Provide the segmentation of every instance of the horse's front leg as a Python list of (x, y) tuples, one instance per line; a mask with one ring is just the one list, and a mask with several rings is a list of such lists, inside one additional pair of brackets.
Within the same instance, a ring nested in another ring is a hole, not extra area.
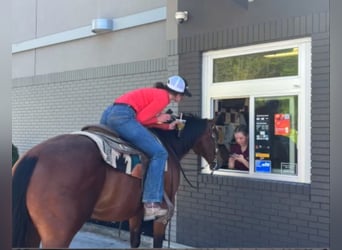
[(141, 209), (141, 210), (138, 214), (133, 217), (129, 219), (130, 240), (131, 249), (132, 248), (137, 248), (140, 246), (141, 238), (142, 221), (143, 217), (143, 209)]
[(162, 248), (163, 246), (163, 241), (165, 237), (165, 233), (166, 227), (168, 223), (165, 224), (161, 222), (155, 221), (154, 220), (153, 227), (153, 248)]

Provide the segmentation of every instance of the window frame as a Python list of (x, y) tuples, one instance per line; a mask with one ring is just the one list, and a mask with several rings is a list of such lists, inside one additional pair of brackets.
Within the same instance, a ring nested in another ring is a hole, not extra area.
[[(220, 175), (243, 177), (303, 183), (311, 183), (311, 51), (312, 47), (311, 38), (300, 38), (291, 40), (253, 45), (229, 49), (203, 52), (202, 57), (202, 117), (214, 117), (214, 100), (240, 98), (249, 98), (249, 138), (250, 170), (246, 173), (234, 170), (228, 170), (224, 169), (215, 171), (213, 174)], [(297, 175), (293, 176), (271, 173), (256, 173), (254, 170), (255, 157), (254, 156), (254, 145), (255, 109), (254, 104), (255, 98), (262, 97), (275, 97), (288, 96), (293, 95), (298, 96), (298, 157)], [(213, 65), (214, 59), (225, 57), (242, 55), (291, 48), (298, 47), (298, 76), (290, 76), (225, 82), (213, 83)], [(212, 174), (205, 160), (202, 158), (202, 174)], [(274, 84), (275, 81), (280, 84)]]

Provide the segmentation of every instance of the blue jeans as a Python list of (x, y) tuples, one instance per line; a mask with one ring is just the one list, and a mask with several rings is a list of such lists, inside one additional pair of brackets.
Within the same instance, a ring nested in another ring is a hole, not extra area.
[(150, 158), (150, 162), (147, 170), (143, 193), (143, 202), (161, 202), (163, 197), (164, 184), (164, 171), (166, 162), (168, 157), (168, 153), (164, 147), (147, 128), (137, 121), (135, 111), (130, 107), (122, 105), (111, 105), (106, 108), (101, 117), (100, 123), (109, 127), (114, 130), (125, 140), (129, 142), (145, 153)]

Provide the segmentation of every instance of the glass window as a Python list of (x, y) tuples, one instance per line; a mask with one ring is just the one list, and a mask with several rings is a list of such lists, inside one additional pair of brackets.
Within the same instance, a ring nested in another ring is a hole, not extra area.
[(263, 97), (255, 98), (255, 127), (254, 146), (255, 158), (254, 170), (255, 172), (283, 174), (288, 175), (297, 175), (297, 134), (298, 128), (297, 113), (298, 107), (297, 96), (288, 96), (286, 97)]
[(285, 49), (252, 54), (243, 55), (226, 57), (214, 59), (213, 66), (213, 75), (214, 83), (244, 80), (290, 76), (294, 76), (298, 74), (298, 48), (291, 48), (289, 49)]
[[(218, 132), (218, 156), (217, 161), (221, 169), (235, 170), (245, 172), (249, 170), (249, 98), (239, 98), (237, 99), (227, 99), (215, 101), (216, 110), (216, 128)], [(234, 157), (238, 154), (241, 155), (240, 160)]]
[(218, 159), (219, 169), (213, 173), (208, 167), (207, 163), (203, 160), (203, 173), (296, 182), (310, 183), (311, 141), (311, 77), (311, 38), (306, 38), (224, 50), (207, 52), (203, 54), (203, 63), (202, 108), (204, 117), (216, 117), (216, 126), (218, 133)]

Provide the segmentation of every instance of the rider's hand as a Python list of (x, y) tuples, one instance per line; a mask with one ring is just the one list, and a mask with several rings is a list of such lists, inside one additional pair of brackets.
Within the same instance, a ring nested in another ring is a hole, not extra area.
[(158, 123), (164, 123), (170, 120), (171, 120), (171, 116), (170, 114), (162, 113), (157, 116)]
[(170, 123), (169, 124), (169, 130), (174, 130), (176, 127), (178, 123), (181, 123), (177, 120), (175, 120)]

